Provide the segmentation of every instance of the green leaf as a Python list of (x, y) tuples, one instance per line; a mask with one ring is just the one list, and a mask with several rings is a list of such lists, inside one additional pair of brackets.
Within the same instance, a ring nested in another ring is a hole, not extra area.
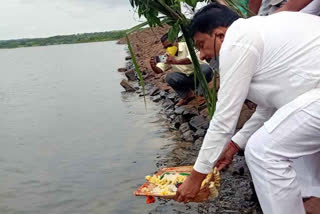
[(177, 23), (173, 25), (170, 29), (168, 33), (168, 39), (170, 43), (171, 41), (171, 43), (175, 41), (178, 36), (178, 35), (180, 31), (179, 23), (177, 21)]
[(145, 90), (145, 86), (141, 71), (140, 71), (136, 58), (132, 49), (132, 47), (127, 33), (126, 35), (126, 39), (128, 47), (132, 60), (134, 66), (137, 74), (139, 78), (141, 86), (142, 86), (142, 88), (144, 99), (145, 107), (146, 109), (146, 105)]
[(127, 34), (129, 34), (138, 30), (147, 25), (148, 25), (148, 22), (144, 22), (140, 24), (131, 28), (127, 31)]
[(185, 0), (185, 4), (186, 3), (194, 9), (195, 8), (198, 1), (196, 0)]
[(195, 8), (198, 2), (197, 0), (191, 0), (193, 8)]

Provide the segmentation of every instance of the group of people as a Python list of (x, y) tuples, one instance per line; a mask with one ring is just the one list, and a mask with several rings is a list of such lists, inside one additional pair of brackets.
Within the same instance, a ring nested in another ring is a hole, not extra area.
[[(203, 63), (201, 68), (209, 82), (212, 78), (212, 69), (205, 63), (219, 57), (220, 85), (215, 113), (211, 121), (192, 173), (178, 189), (175, 200), (182, 202), (187, 202), (196, 196), (203, 180), (213, 167), (218, 167), (219, 171), (232, 162), (234, 155), (240, 150), (244, 150), (247, 164), (249, 168), (262, 210), (267, 214), (289, 214), (320, 213), (320, 33), (319, 0), (290, 0), (286, 1), (276, 0), (259, 0), (260, 4), (254, 12), (263, 11), (267, 16), (256, 16), (246, 19), (241, 18), (226, 6), (216, 3), (209, 4), (198, 10), (191, 20), (190, 31), (196, 48), (200, 53), (199, 58)], [(177, 105), (186, 104), (193, 95), (193, 67), (185, 43), (170, 43), (164, 35), (161, 39), (164, 49), (175, 45), (178, 49), (174, 56), (169, 56), (166, 63), (156, 63), (155, 58), (150, 61), (152, 69), (157, 73), (170, 71), (166, 77), (166, 81), (177, 93), (181, 98)], [(257, 104), (256, 111), (240, 131), (235, 134), (235, 129), (242, 106), (246, 99)], [(299, 11), (318, 4), (317, 12), (312, 15), (300, 12), (288, 12), (284, 10)], [(265, 13), (265, 8), (269, 8), (269, 12)], [(249, 0), (249, 8), (253, 6)]]

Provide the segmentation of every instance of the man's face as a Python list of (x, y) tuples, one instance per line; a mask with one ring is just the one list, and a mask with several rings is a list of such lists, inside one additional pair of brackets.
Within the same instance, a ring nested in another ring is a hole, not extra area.
[(215, 57), (215, 52), (214, 48), (215, 44), (215, 36), (213, 32), (210, 36), (210, 34), (197, 32), (194, 36), (194, 41), (196, 49), (200, 51), (200, 58), (201, 60), (205, 60), (208, 62), (213, 58)]
[(211, 34), (198, 32), (194, 35), (194, 39), (196, 50), (197, 48), (200, 52), (200, 59), (202, 60), (206, 60), (208, 63), (212, 59), (218, 56), (224, 37), (227, 28), (222, 27), (216, 28), (218, 29), (213, 30)]
[(177, 42), (171, 43), (167, 40), (165, 40), (162, 44), (164, 49), (167, 49), (168, 47), (177, 46), (176, 43)]

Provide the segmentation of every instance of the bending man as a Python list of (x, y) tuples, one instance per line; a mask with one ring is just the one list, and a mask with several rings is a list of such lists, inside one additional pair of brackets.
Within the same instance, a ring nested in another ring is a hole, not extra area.
[[(236, 14), (226, 7), (218, 4), (210, 4), (198, 12), (194, 17), (190, 27), (196, 47), (200, 50), (200, 58), (208, 60), (220, 56), (220, 87), (216, 111), (206, 135), (192, 173), (178, 190), (176, 200), (186, 202), (195, 196), (198, 192), (202, 181), (205, 177), (219, 161), (224, 162), (232, 156), (237, 147), (245, 149), (246, 160), (249, 167), (260, 203), (264, 213), (269, 214), (281, 214), (285, 213), (298, 214), (305, 213), (302, 197), (307, 196), (320, 197), (320, 59), (319, 55), (320, 47), (320, 17), (301, 13), (289, 12), (283, 12), (267, 17), (254, 17), (247, 19), (241, 19)], [(242, 105), (246, 98), (252, 101), (258, 105), (257, 110), (251, 118), (237, 134), (233, 136)], [(301, 164), (308, 164), (308, 168), (292, 168), (292, 160), (307, 156), (310, 161)], [(304, 173), (305, 180), (301, 181), (296, 178), (299, 173)], [(228, 144), (231, 138), (233, 142)]]

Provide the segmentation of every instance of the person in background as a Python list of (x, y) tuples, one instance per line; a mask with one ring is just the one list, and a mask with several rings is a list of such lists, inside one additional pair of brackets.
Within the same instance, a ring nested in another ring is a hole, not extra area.
[(284, 11), (298, 11), (319, 16), (320, 14), (320, 0), (249, 0), (249, 9), (255, 14), (261, 15), (264, 16), (269, 15), (273, 13)]
[[(319, 56), (320, 42), (320, 17), (296, 12), (284, 12), (265, 17), (255, 16), (244, 20), (226, 6), (211, 3), (195, 14), (190, 26), (190, 30), (196, 47), (200, 52), (200, 60), (208, 60), (219, 56), (220, 62), (220, 86), (215, 113), (211, 121), (192, 172), (186, 180), (178, 189), (175, 200), (182, 202), (187, 202), (195, 197), (199, 191), (202, 181), (215, 165), (220, 170), (232, 162), (233, 157), (240, 149), (245, 150), (246, 161), (250, 171), (262, 210), (266, 214), (304, 214), (312, 208), (312, 213), (320, 213), (320, 177), (320, 60)], [(242, 106), (246, 98), (257, 104), (256, 111), (239, 132), (234, 135), (235, 129)]]
[[(167, 58), (165, 62), (157, 62), (156, 57), (151, 57), (150, 63), (152, 70), (156, 73), (160, 73), (170, 71), (166, 76), (165, 81), (171, 86), (181, 99), (179, 101), (176, 105), (178, 106), (185, 105), (195, 97), (194, 91), (194, 68), (187, 46), (185, 42), (176, 42), (170, 43), (168, 39), (168, 34), (166, 34), (161, 37), (161, 42), (164, 49), (171, 53), (167, 54)], [(211, 81), (213, 76), (213, 72), (208, 64), (201, 64), (201, 70), (204, 74), (207, 82)], [(175, 50), (172, 54), (172, 49)]]

